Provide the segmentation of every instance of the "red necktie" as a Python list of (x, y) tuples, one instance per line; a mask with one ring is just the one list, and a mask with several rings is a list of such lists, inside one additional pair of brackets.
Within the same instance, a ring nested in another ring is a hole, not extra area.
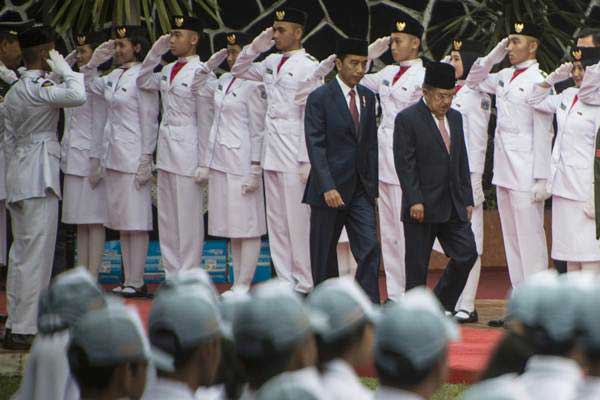
[(359, 130), (359, 117), (358, 110), (356, 104), (356, 93), (354, 89), (350, 89), (352, 90), (349, 93), (350, 98), (349, 107), (350, 113), (354, 123), (356, 130), (357, 134)]
[(227, 88), (225, 94), (229, 93), (229, 91), (236, 79), (236, 77), (232, 77), (234, 78), (230, 81), (230, 83)]
[(282, 56), (282, 57), (277, 67), (277, 72), (278, 74), (280, 70), (283, 65), (289, 58), (289, 56)]
[(515, 79), (515, 78), (526, 70), (528, 69), (526, 68), (518, 68), (513, 71), (513, 73), (510, 82)]
[(443, 141), (448, 152), (449, 154), (450, 152), (450, 145), (451, 147), (450, 137), (448, 132), (445, 126), (445, 120), (445, 118), (438, 119), (438, 127), (442, 137)]
[(170, 78), (171, 83), (172, 81), (177, 74), (183, 67), (186, 63), (185, 62), (177, 61), (173, 67), (171, 71)]
[(411, 66), (400, 66), (399, 70), (398, 71), (394, 77), (392, 83), (393, 86), (399, 79), (410, 67)]
[(463, 85), (456, 85), (455, 90), (455, 94), (459, 92), (462, 89)]
[(577, 102), (578, 100), (578, 95), (575, 95), (574, 99), (573, 99), (569, 112), (572, 109)]

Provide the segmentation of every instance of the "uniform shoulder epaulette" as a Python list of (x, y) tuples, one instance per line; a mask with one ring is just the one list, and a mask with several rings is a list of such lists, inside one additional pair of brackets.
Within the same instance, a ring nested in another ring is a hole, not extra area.
[(544, 71), (540, 69), (539, 70), (540, 73), (545, 79), (548, 75), (549, 74)]
[(318, 62), (318, 60), (314, 57), (311, 55), (307, 53), (306, 52), (306, 57), (310, 60), (314, 62)]

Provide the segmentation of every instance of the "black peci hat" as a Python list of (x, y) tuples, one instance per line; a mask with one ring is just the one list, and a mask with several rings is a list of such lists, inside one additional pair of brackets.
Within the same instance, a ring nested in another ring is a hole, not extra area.
[(412, 18), (407, 16), (395, 18), (394, 23), (392, 29), (392, 33), (406, 33), (414, 36), (420, 39), (424, 33), (424, 29), (422, 25), (416, 20)]
[(581, 62), (584, 67), (590, 66), (595, 64), (600, 61), (600, 48), (584, 47), (573, 47), (570, 52), (570, 57), (573, 62)]
[(77, 33), (73, 34), (73, 39), (76, 46), (92, 45), (96, 45), (102, 43), (107, 40), (107, 35), (102, 31), (95, 31), (97, 32)]
[(202, 22), (199, 18), (188, 16), (184, 16), (178, 15), (176, 16), (172, 16), (171, 21), (171, 25), (172, 29), (181, 29), (194, 31), (200, 33), (203, 31), (203, 26)]
[(455, 74), (455, 70), (453, 66), (447, 63), (435, 62), (430, 62), (426, 68), (425, 78), (423, 83), (432, 87), (442, 89), (453, 89), (456, 83)]
[(117, 39), (122, 39), (131, 37), (136, 36), (146, 36), (144, 28), (138, 25), (119, 25), (114, 27), (113, 32), (113, 36)]
[(307, 14), (303, 11), (293, 8), (283, 8), (275, 10), (275, 22), (288, 22), (295, 23), (300, 25), (305, 26), (307, 21)]
[(541, 39), (542, 31), (536, 24), (530, 21), (523, 21), (519, 20), (514, 22), (511, 27), (510, 34), (513, 35), (524, 35), (533, 37), (537, 39)]
[(230, 32), (226, 34), (227, 45), (237, 45), (241, 47), (243, 47), (251, 42), (250, 37), (244, 33), (240, 32)]
[(336, 54), (339, 58), (345, 55), (349, 55), (368, 56), (368, 42), (365, 40), (355, 38), (339, 39), (336, 48)]
[(478, 41), (468, 40), (464, 40), (459, 38), (455, 38), (452, 43), (452, 51), (456, 51), (460, 53), (461, 58), (463, 66), (463, 73), (459, 79), (464, 80), (468, 75), (473, 64), (478, 57), (482, 56), (484, 49), (482, 42)]
[(18, 40), (21, 48), (29, 48), (41, 45), (53, 43), (55, 40), (55, 35), (54, 31), (50, 27), (43, 25), (34, 26), (18, 34)]

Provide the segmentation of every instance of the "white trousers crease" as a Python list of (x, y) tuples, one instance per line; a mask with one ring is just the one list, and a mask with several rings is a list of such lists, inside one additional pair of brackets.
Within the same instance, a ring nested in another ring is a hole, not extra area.
[(403, 295), (405, 291), (406, 280), (405, 273), (405, 244), (403, 224), (401, 220), (402, 194), (401, 186), (386, 183), (379, 181), (379, 200), (378, 204), (382, 254), (386, 278), (386, 283), (388, 298), (394, 301), (398, 301)]

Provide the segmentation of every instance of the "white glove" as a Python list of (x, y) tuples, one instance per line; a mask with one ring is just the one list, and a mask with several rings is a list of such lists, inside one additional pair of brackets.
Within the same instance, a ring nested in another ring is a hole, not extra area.
[(378, 58), (388, 50), (390, 45), (390, 36), (386, 36), (376, 39), (374, 42), (368, 46), (368, 59), (373, 60)]
[(251, 165), (251, 174), (244, 177), (242, 183), (242, 194), (245, 194), (255, 192), (260, 186), (260, 181), (262, 172), (262, 168), (258, 165)]
[(223, 48), (212, 55), (205, 63), (206, 67), (211, 71), (213, 71), (219, 67), (227, 57), (229, 51), (225, 48)]
[(273, 37), (273, 28), (269, 27), (262, 32), (251, 42), (250, 46), (252, 50), (256, 53), (262, 53), (267, 51), (272, 48), (274, 44)]
[(550, 194), (547, 188), (547, 179), (536, 179), (534, 184), (532, 188), (532, 202), (542, 202), (549, 198)]
[(508, 38), (504, 38), (491, 50), (489, 54), (482, 58), (482, 62), (487, 65), (494, 65), (500, 63), (505, 57), (508, 51), (507, 48), (508, 42)]
[(482, 204), (485, 200), (482, 184), (482, 175), (478, 173), (471, 173), (470, 176), (473, 195), (474, 205), (476, 207)]
[(54, 73), (61, 77), (65, 77), (74, 74), (69, 64), (65, 60), (63, 56), (54, 49), (49, 51), (49, 59), (46, 61)]
[(197, 184), (201, 184), (207, 181), (208, 181), (209, 173), (209, 168), (207, 167), (197, 167), (194, 173), (193, 179)]
[(112, 58), (114, 54), (115, 48), (115, 40), (110, 40), (103, 43), (96, 48), (91, 57), (90, 60), (84, 67), (88, 69), (94, 69)]
[(160, 57), (169, 51), (170, 34), (166, 34), (161, 36), (155, 41), (150, 50), (153, 56), (158, 57)]
[(16, 73), (12, 70), (3, 65), (0, 65), (0, 80), (4, 81), (5, 83), (10, 85), (11, 84), (18, 80), (18, 77)]
[(442, 60), (439, 61), (442, 63), (444, 63), (449, 64), (451, 60), (451, 56), (450, 55), (446, 55)]
[(298, 171), (300, 178), (301, 183), (306, 184), (308, 180), (311, 168), (311, 167), (310, 163), (301, 163), (301, 164)]
[(592, 198), (589, 199), (584, 206), (584, 212), (587, 217), (591, 219), (595, 219), (595, 203), (593, 195)]
[(337, 58), (337, 54), (333, 54), (328, 57), (319, 63), (313, 74), (313, 79), (318, 80), (325, 78), (333, 69), (335, 66), (335, 61)]
[(573, 65), (570, 61), (562, 64), (546, 77), (545, 82), (550, 86), (554, 86), (556, 83), (561, 82), (569, 78), (573, 67)]
[(89, 182), (93, 189), (99, 184), (102, 179), (104, 174), (104, 170), (101, 165), (99, 158), (90, 158), (90, 173), (88, 177)]
[(77, 52), (76, 50), (72, 50), (65, 58), (65, 61), (71, 66), (73, 66), (77, 61)]
[(144, 154), (141, 156), (135, 179), (135, 185), (138, 190), (150, 180), (152, 176), (152, 155), (148, 154)]

